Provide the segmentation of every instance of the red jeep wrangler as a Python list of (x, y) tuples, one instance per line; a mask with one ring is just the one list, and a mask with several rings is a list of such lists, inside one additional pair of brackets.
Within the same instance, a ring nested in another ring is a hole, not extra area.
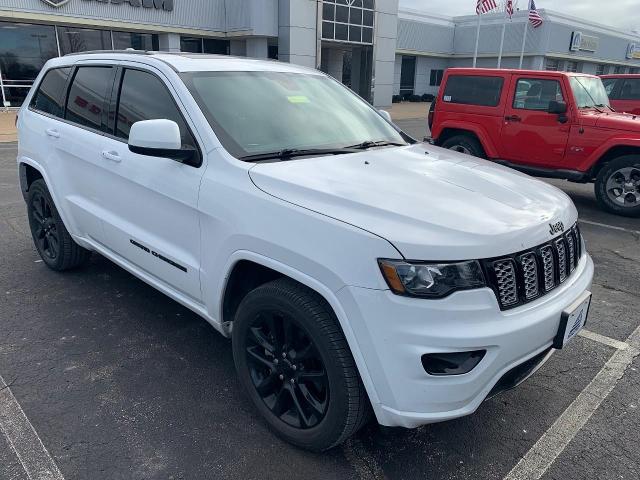
[(619, 74), (615, 75), (604, 75), (600, 77), (602, 80), (609, 98), (611, 105), (616, 111), (634, 114), (640, 114), (640, 74)]
[(432, 138), (436, 145), (495, 161), (536, 176), (567, 179), (576, 182), (595, 182), (595, 193), (600, 206), (610, 212), (627, 216), (640, 216), (640, 117), (615, 112), (609, 105), (607, 94), (600, 78), (590, 75), (561, 72), (453, 68), (447, 70), (436, 100), (429, 115)]

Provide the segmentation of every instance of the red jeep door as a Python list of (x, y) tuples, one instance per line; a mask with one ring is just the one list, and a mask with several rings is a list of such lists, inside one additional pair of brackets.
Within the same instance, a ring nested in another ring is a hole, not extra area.
[(548, 113), (549, 101), (565, 101), (568, 97), (559, 78), (547, 77), (534, 78), (514, 75), (511, 85), (507, 104), (505, 110), (501, 135), (501, 158), (511, 162), (539, 167), (546, 167), (551, 168), (560, 166), (564, 157), (570, 131), (569, 112), (564, 116)]

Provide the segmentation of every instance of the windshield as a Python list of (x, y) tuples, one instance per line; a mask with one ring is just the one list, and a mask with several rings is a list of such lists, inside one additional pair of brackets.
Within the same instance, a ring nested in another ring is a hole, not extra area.
[(407, 144), (402, 136), (366, 102), (332, 79), (320, 75), (256, 71), (252, 72), (196, 72), (182, 73), (182, 77), (225, 149), (234, 156), (239, 158), (292, 149), (339, 149), (369, 142)]
[(603, 106), (609, 107), (609, 100), (601, 79), (592, 77), (573, 76), (570, 80), (571, 86), (578, 108), (605, 107)]

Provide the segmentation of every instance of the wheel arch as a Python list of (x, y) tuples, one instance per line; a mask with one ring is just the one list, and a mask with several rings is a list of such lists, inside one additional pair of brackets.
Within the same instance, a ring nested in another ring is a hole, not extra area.
[(28, 194), (29, 189), (33, 182), (38, 179), (43, 179), (47, 183), (40, 169), (32, 164), (21, 161), (19, 164), (19, 175), (21, 190), (23, 197), (26, 201)]
[(61, 201), (61, 197), (58, 196), (53, 184), (46, 171), (41, 165), (29, 158), (20, 158), (18, 162), (19, 168), (19, 174), (22, 193), (26, 203), (28, 197), (29, 189), (34, 181), (42, 178), (48, 190), (65, 227), (71, 235), (74, 240), (86, 249), (93, 249), (82, 238), (76, 235), (77, 229), (72, 217), (66, 210)]
[[(229, 260), (225, 270), (226, 274), (220, 293), (219, 309), (220, 326), (223, 334), (230, 337), (233, 330), (233, 317), (242, 299), (252, 289), (246, 289), (255, 282), (254, 288), (273, 279), (285, 277), (297, 282), (319, 295), (329, 305), (337, 319), (352, 354), (370, 401), (373, 406), (379, 403), (379, 397), (375, 388), (353, 330), (350, 324), (346, 313), (335, 292), (320, 281), (300, 271), (271, 258), (249, 251), (236, 251)], [(243, 282), (241, 275), (252, 271), (259, 277), (254, 281)]]
[(597, 160), (590, 169), (590, 174), (592, 179), (596, 178), (598, 174), (606, 164), (620, 157), (630, 155), (636, 155), (640, 156), (640, 142), (637, 144), (622, 144), (606, 147), (605, 148), (604, 152), (600, 152)]
[(440, 146), (447, 140), (457, 135), (467, 135), (476, 139), (480, 144), (486, 156), (490, 158), (494, 158), (497, 157), (497, 153), (486, 132), (480, 127), (470, 124), (445, 124), (441, 129), (436, 141), (436, 145)]

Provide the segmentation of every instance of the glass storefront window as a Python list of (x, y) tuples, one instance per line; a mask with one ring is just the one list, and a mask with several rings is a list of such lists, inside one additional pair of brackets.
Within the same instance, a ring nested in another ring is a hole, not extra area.
[(4, 22), (0, 22), (0, 74), (3, 80), (5, 97), (10, 106), (16, 107), (21, 105), (33, 81), (46, 61), (58, 55), (54, 26)]
[(86, 51), (101, 50), (108, 50), (112, 49), (111, 38), (111, 31), (79, 28), (73, 27), (58, 27), (58, 31), (61, 53), (64, 55), (70, 53), (74, 53)]
[(230, 42), (226, 40), (210, 39), (203, 39), (204, 50), (203, 48), (204, 53), (228, 55), (230, 51)]
[(373, 44), (374, 6), (374, 0), (352, 0), (348, 2), (345, 0), (324, 0), (322, 11), (322, 38), (328, 40), (347, 41), (351, 43), (368, 44)]
[(181, 37), (180, 42), (181, 44), (180, 48), (182, 52), (197, 53), (202, 53), (203, 51), (202, 39), (193, 37)]
[(113, 42), (115, 50), (125, 50), (129, 48), (146, 51), (159, 51), (159, 37), (155, 34), (124, 32), (113, 31)]
[(228, 55), (230, 51), (230, 42), (227, 40), (199, 38), (200, 37), (181, 37), (181, 52), (198, 53), (219, 54)]

